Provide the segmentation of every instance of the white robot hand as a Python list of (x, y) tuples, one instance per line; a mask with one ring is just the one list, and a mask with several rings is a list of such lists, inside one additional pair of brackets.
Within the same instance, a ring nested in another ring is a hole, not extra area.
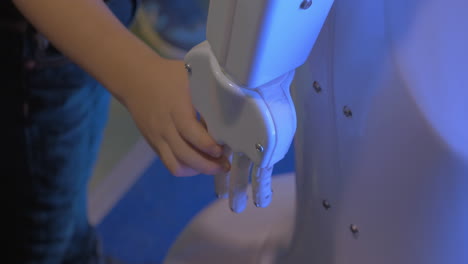
[(220, 144), (225, 145), (225, 155), (232, 159), (232, 169), (230, 173), (215, 176), (216, 193), (220, 197), (229, 196), (231, 209), (235, 212), (240, 212), (245, 208), (247, 199), (247, 188), (250, 174), (253, 188), (253, 201), (257, 207), (267, 207), (271, 200), (271, 189), (270, 185), (272, 169), (275, 163), (282, 159), (290, 147), (296, 127), (296, 116), (294, 107), (289, 90), (295, 72), (289, 72), (264, 85), (254, 89), (244, 88), (235, 84), (224, 74), (211, 50), (209, 42), (203, 42), (188, 53), (186, 57), (186, 66), (190, 75), (190, 84), (194, 106), (204, 119), (209, 132)]
[(288, 0), (212, 0), (210, 6), (207, 28), (207, 40), (192, 49), (185, 57), (186, 67), (190, 74), (190, 84), (194, 106), (206, 121), (209, 133), (221, 144), (226, 146), (225, 155), (232, 158), (232, 168), (230, 174), (215, 176), (216, 193), (221, 197), (229, 196), (231, 209), (235, 212), (240, 212), (245, 208), (247, 200), (246, 189), (251, 175), (254, 202), (257, 207), (267, 207), (271, 200), (272, 194), (270, 186), (271, 176), (274, 164), (283, 158), (290, 146), (296, 129), (296, 114), (289, 90), (296, 68), (304, 63), (318, 35), (334, 0), (315, 1), (303, 0), (292, 1)]

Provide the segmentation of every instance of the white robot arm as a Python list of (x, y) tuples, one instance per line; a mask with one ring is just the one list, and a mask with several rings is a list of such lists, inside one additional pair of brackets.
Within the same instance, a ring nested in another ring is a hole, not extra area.
[(274, 164), (282, 159), (290, 147), (296, 128), (296, 114), (289, 90), (296, 68), (304, 63), (308, 56), (332, 5), (334, 0), (313, 1), (309, 0), (212, 0), (210, 4), (207, 32), (207, 40), (192, 49), (185, 57), (186, 67), (190, 77), (190, 84), (194, 106), (205, 120), (209, 132), (220, 144), (225, 145), (225, 154), (232, 159), (232, 169), (229, 174), (215, 175), (215, 191), (219, 197), (229, 197), (231, 210), (238, 213), (245, 208), (247, 200), (247, 186), (251, 175), (254, 202), (257, 207), (267, 207), (271, 200), (271, 175)]

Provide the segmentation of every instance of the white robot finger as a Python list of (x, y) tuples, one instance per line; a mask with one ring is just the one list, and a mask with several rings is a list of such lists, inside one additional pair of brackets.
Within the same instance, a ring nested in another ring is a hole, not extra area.
[(248, 197), (247, 193), (247, 189), (249, 182), (250, 170), (252, 163), (250, 159), (245, 155), (241, 153), (234, 153), (233, 156), (230, 176), (229, 187), (229, 201), (230, 207), (233, 212), (238, 213), (242, 212), (246, 208)]
[(267, 207), (270, 203), (272, 198), (271, 179), (273, 167), (265, 168), (260, 168), (255, 165), (252, 170), (252, 183), (253, 201), (256, 207), (260, 207), (263, 208)]

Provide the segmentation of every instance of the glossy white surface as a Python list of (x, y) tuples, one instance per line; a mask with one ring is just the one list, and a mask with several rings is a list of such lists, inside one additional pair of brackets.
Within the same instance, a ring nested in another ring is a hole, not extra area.
[(311, 7), (305, 10), (300, 8), (301, 1), (269, 0), (233, 0), (225, 1), (219, 0), (210, 2), (210, 8), (207, 31), (207, 39), (213, 48), (214, 53), (223, 69), (235, 83), (242, 86), (254, 88), (265, 84), (294, 69), (304, 63), (318, 35), (332, 4), (334, 0), (325, 0), (315, 1)]
[[(468, 34), (464, 34), (468, 25), (468, 18), (463, 10), (468, 10), (468, 2), (459, 0), (395, 1), (358, 0), (353, 1), (338, 1), (306, 65), (297, 71), (297, 91), (295, 96), (299, 123), (297, 133), (297, 187), (298, 198), (296, 221), (296, 229), (290, 255), (279, 263), (314, 263), (341, 264), (346, 263), (415, 264), (468, 263), (468, 191), (468, 123), (466, 98), (468, 98)], [(320, 82), (324, 92), (317, 94), (310, 86), (315, 81)], [(348, 106), (353, 112), (351, 119), (343, 114), (343, 106)], [(323, 209), (322, 202), (325, 198), (333, 205), (329, 211)], [(360, 229), (358, 236), (353, 235), (349, 228), (352, 223)]]
[(259, 209), (249, 202), (246, 209), (242, 214), (236, 214), (228, 211), (228, 200), (219, 200), (212, 204), (195, 217), (179, 237), (165, 259), (165, 264), (205, 264), (218, 263), (229, 264), (250, 263), (254, 264), (271, 263), (279, 253), (284, 252), (292, 236), (295, 198), (294, 183), (294, 174), (276, 175), (272, 183), (275, 194), (270, 207)]
[[(189, 51), (185, 59), (189, 68), (190, 86), (194, 107), (198, 111), (205, 121), (210, 134), (218, 143), (227, 146), (234, 156), (230, 174), (216, 175), (216, 193), (224, 197), (225, 191), (229, 189), (230, 208), (236, 212), (240, 212), (245, 208), (247, 197), (246, 187), (249, 181), (250, 169), (253, 164), (253, 180), (256, 184), (254, 190), (254, 202), (260, 207), (267, 207), (271, 198), (270, 184), (272, 167), (283, 158), (289, 149), (296, 129), (296, 114), (289, 90), (295, 72), (287, 73), (266, 84), (255, 89), (248, 89), (235, 84), (225, 75), (216, 58), (209, 43), (205, 41)], [(230, 185), (225, 187), (218, 183)]]

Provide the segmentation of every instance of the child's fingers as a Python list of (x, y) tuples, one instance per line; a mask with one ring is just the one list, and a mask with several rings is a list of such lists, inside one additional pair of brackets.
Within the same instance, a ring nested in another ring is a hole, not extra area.
[(211, 175), (223, 172), (228, 171), (230, 167), (229, 163), (226, 158), (215, 159), (198, 151), (191, 146), (191, 144), (184, 140), (174, 126), (168, 131), (168, 135), (166, 139), (171, 148), (172, 151), (177, 159), (187, 166), (201, 173)]
[(195, 117), (191, 116), (184, 116), (180, 117), (178, 116), (172, 118), (175, 125), (182, 138), (188, 142), (194, 147), (198, 150), (211, 156), (215, 158), (221, 157), (223, 153), (222, 147), (218, 145), (199, 121)]
[(158, 145), (158, 153), (160, 158), (164, 164), (171, 173), (173, 175), (179, 177), (193, 176), (199, 174), (199, 172), (186, 166), (176, 158), (172, 151), (170, 147), (165, 141), (161, 141)]

